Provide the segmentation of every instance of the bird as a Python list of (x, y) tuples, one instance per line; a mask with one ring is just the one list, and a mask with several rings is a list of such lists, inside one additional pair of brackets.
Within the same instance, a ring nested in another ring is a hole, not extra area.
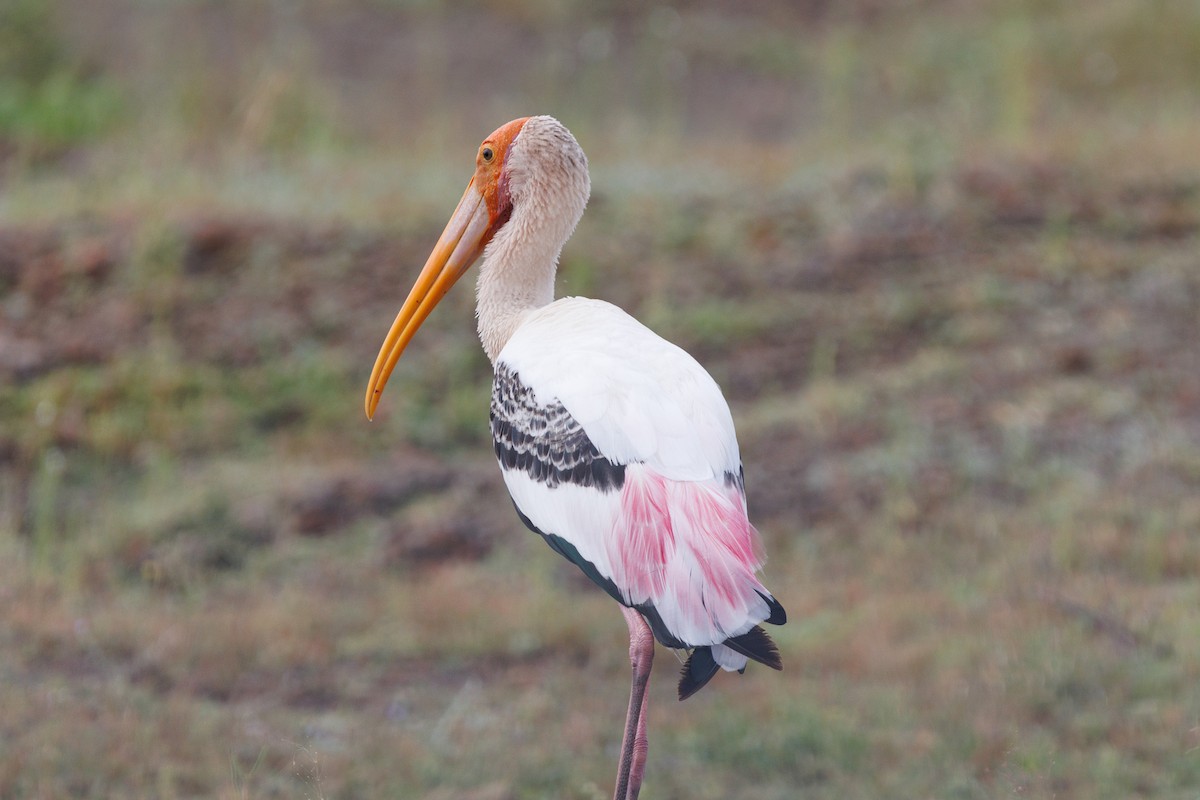
[(766, 555), (747, 514), (744, 475), (731, 412), (717, 383), (696, 360), (613, 304), (594, 299), (554, 296), (558, 259), (582, 216), (591, 192), (587, 157), (567, 127), (549, 115), (521, 117), (498, 127), (477, 149), (474, 175), (384, 339), (371, 373), (365, 399), (366, 417), (374, 416), (385, 385), (414, 334), (451, 287), (478, 261), (476, 329), (495, 373), (489, 415), (495, 455), (520, 521), (618, 602), (630, 634), (631, 686), (613, 800), (636, 800), (643, 782), (648, 744), (645, 700), (656, 642), (687, 655), (677, 684), (680, 701), (698, 692), (719, 670), (744, 672), (749, 660), (782, 670), (782, 655), (761, 624), (784, 625), (786, 610), (759, 579)]

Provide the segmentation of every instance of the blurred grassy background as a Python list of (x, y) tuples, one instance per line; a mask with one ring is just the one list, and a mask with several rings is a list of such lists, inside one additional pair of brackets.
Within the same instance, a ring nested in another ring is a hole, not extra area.
[(725, 388), (740, 430), (752, 513), (772, 555), (766, 576), (793, 618), (778, 634), (788, 670), (724, 678), (686, 705), (674, 702), (668, 653), (652, 686), (647, 798), (932, 797), (1200, 797), (1200, 13), (1196, 2), (876, 0), (655, 5), (544, 0), (259, 2), (98, 0), (87, 3), (0, 2), (0, 797), (240, 797), (605, 798), (627, 691), (624, 628), (611, 604), (522, 528), (510, 511), (487, 442), (488, 367), (475, 339), (469, 289), (451, 296), (406, 356), (374, 424), (361, 418), (361, 393), (380, 338), (470, 174), (477, 141), (513, 116), (551, 112), (571, 127), (592, 159), (594, 200), (563, 258), (559, 290), (617, 301), (701, 358)]

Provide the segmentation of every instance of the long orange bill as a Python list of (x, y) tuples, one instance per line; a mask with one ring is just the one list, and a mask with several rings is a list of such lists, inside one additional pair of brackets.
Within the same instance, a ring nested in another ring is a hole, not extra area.
[(396, 364), (416, 331), (454, 284), (478, 258), (491, 235), (491, 219), (486, 201), (476, 186), (473, 178), (444, 230), (391, 327), (381, 347), (372, 371), (365, 399), (365, 409), (367, 418), (372, 419), (383, 390)]

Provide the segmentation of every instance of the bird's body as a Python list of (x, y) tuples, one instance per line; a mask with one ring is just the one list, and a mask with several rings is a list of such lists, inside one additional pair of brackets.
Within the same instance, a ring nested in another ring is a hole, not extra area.
[(658, 641), (672, 648), (699, 649), (681, 683), (680, 695), (689, 696), (711, 677), (717, 665), (733, 670), (744, 669), (748, 655), (771, 662), (778, 658), (771, 649), (755, 650), (757, 639), (741, 641), (757, 624), (772, 617), (775, 601), (754, 575), (761, 564), (761, 549), (746, 514), (741, 466), (732, 418), (715, 380), (683, 350), (658, 336), (614, 305), (594, 300), (567, 297), (528, 314), (497, 358), (491, 413), (493, 439), (507, 488), (524, 521), (623, 605), (634, 607), (646, 617)]
[(643, 700), (653, 654), (653, 636), (668, 647), (691, 650), (678, 687), (681, 700), (703, 687), (720, 668), (742, 671), (750, 659), (781, 669), (778, 651), (758, 623), (783, 624), (785, 612), (756, 576), (764, 560), (756, 532), (747, 517), (741, 463), (732, 417), (716, 382), (693, 358), (609, 303), (579, 298), (552, 299), (558, 254), (581, 216), (590, 190), (586, 157), (567, 129), (551, 117), (529, 117), (505, 124), (481, 144), (475, 175), (381, 348), (367, 393), (367, 414), (372, 414), (386, 380), (416, 329), (451, 286), (482, 253), (477, 308), (480, 339), (496, 371), (490, 417), (495, 450), (509, 493), (523, 521), (622, 605), (630, 633), (634, 680), (616, 795), (617, 800), (635, 800), (640, 786), (646, 746)]

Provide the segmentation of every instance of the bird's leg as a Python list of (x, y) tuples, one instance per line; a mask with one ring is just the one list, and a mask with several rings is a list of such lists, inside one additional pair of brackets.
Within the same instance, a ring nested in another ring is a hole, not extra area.
[[(647, 718), (643, 693), (643, 702), (634, 739), (626, 800), (637, 800), (645, 771), (645, 763), (648, 751)], [(645, 681), (648, 685), (649, 673), (649, 666), (647, 666)], [(653, 648), (651, 643), (650, 652), (652, 656)]]
[(645, 697), (654, 655), (654, 638), (651, 630), (639, 611), (623, 606), (622, 610), (630, 633), (630, 659), (632, 671), (631, 692), (614, 796), (614, 800), (637, 800), (644, 773), (648, 744), (645, 709)]

